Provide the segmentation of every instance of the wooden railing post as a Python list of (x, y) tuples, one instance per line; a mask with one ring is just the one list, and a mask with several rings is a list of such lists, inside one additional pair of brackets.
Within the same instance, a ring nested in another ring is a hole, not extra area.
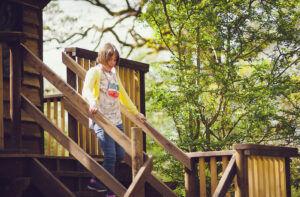
[[(143, 153), (143, 140), (142, 142), (143, 136), (142, 138), (143, 134), (142, 129), (137, 127), (133, 127), (131, 128), (131, 132), (132, 158), (132, 178), (133, 180), (142, 166), (144, 162)], [(139, 197), (144, 197), (145, 195), (145, 188), (143, 187), (140, 192), (139, 195)]]
[[(69, 113), (68, 114), (68, 130), (70, 138), (74, 140), (77, 144), (79, 143), (78, 138), (78, 124), (76, 119)], [(76, 90), (77, 90), (76, 75), (73, 71), (68, 68), (67, 69), (67, 82), (70, 86)], [(71, 53), (69, 54), (73, 59), (75, 58)]]
[(237, 166), (237, 188), (235, 196), (238, 197), (247, 197), (249, 196), (248, 189), (248, 165), (247, 158), (244, 154), (244, 151), (242, 150), (237, 150), (236, 164)]
[(189, 169), (185, 167), (185, 187), (186, 197), (192, 197), (199, 196), (199, 192), (198, 187), (199, 189), (197, 182), (198, 178), (197, 177), (197, 163), (192, 160), (191, 159), (192, 166), (192, 170), (189, 170)]

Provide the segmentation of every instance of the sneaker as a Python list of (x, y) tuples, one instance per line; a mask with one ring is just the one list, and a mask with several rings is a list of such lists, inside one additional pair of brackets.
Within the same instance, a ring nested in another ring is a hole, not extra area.
[(91, 178), (88, 185), (88, 189), (94, 190), (98, 192), (103, 192), (107, 191), (106, 187), (99, 181), (93, 178)]
[(117, 197), (114, 195), (108, 195), (105, 197)]

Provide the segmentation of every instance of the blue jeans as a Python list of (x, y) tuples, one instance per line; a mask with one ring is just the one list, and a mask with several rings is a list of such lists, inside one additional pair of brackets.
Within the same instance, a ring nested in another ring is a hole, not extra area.
[[(125, 153), (124, 149), (109, 136), (101, 127), (94, 122), (93, 123), (94, 130), (103, 150), (104, 156), (103, 168), (106, 169), (113, 177), (115, 174), (115, 170), (116, 164), (121, 162), (124, 159)], [(124, 129), (123, 124), (119, 124), (115, 126), (124, 133)], [(113, 192), (108, 189), (107, 194), (109, 195), (113, 195)]]

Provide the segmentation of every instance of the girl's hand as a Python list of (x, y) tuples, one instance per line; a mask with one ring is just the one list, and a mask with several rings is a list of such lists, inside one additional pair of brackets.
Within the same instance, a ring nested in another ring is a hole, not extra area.
[(146, 120), (146, 118), (142, 113), (138, 113), (136, 116), (136, 118), (142, 122), (143, 124)]
[(95, 114), (96, 113), (98, 109), (96, 105), (92, 105), (94, 106), (90, 106), (89, 111), (91, 114)]

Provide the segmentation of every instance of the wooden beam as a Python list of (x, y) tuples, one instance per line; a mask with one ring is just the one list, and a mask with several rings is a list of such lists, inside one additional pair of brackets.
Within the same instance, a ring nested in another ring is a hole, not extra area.
[(236, 154), (234, 154), (231, 159), (227, 167), (224, 172), (222, 177), (213, 195), (213, 197), (222, 197), (226, 195), (226, 193), (232, 182), (237, 170), (236, 167)]
[[(26, 46), (22, 45), (24, 49), (24, 58), (39, 72), (50, 82), (66, 96), (80, 111), (83, 114), (90, 117), (100, 126), (131, 156), (132, 154), (130, 140), (126, 135), (113, 125), (98, 112), (96, 114), (90, 115), (89, 110), (89, 105), (71, 86), (67, 84), (58, 76), (46, 65), (37, 57), (32, 53), (28, 49)], [(158, 192), (159, 190), (164, 195), (170, 197), (177, 196), (175, 192), (171, 190), (168, 186), (159, 180), (153, 175), (151, 175), (148, 180), (150, 184), (154, 187), (159, 188)]]
[[(79, 144), (78, 133), (78, 124), (76, 119), (70, 114), (68, 114), (68, 129), (69, 135), (75, 142)], [(72, 88), (76, 90), (77, 88), (76, 78), (76, 74), (71, 70), (68, 67), (67, 70), (67, 82)]]
[[(159, 132), (146, 122), (142, 123), (122, 105), (121, 106), (121, 112), (128, 118), (145, 132), (153, 139), (163, 147), (170, 153), (186, 167), (191, 170), (192, 168), (191, 159), (180, 149), (173, 143), (165, 137)], [(82, 67), (69, 57), (65, 57), (68, 55), (63, 55), (63, 60), (69, 68), (73, 70), (77, 75), (83, 79), (85, 78), (86, 72), (83, 68), (78, 67)]]
[(137, 173), (143, 164), (143, 145), (141, 140), (142, 134), (143, 133), (141, 128), (136, 127), (132, 127), (131, 130), (131, 136), (132, 154), (132, 177), (135, 177)]
[[(148, 182), (158, 191), (165, 196), (171, 197), (174, 196), (174, 197), (177, 196), (166, 184), (158, 179), (152, 174), (150, 174), (149, 177), (150, 178), (146, 181)], [(88, 120), (87, 116), (85, 114), (81, 114), (81, 112), (76, 108), (74, 104), (73, 104), (66, 98), (62, 99), (66, 101), (65, 103), (68, 103), (68, 107), (66, 107), (67, 110), (71, 109), (70, 113), (73, 113), (81, 116), (82, 115), (84, 117), (78, 118), (79, 122), (84, 125)], [(125, 158), (125, 162), (130, 166), (132, 165), (131, 160), (126, 160)], [(143, 155), (147, 158), (147, 154)], [(84, 122), (80, 122), (80, 121), (82, 121)], [(130, 144), (130, 141), (129, 142)]]
[(12, 146), (14, 150), (12, 151), (20, 152), (22, 147), (21, 125), (21, 100), (20, 96), (21, 88), (21, 82), (22, 62), (21, 48), (18, 42), (12, 42), (8, 44), (10, 48), (10, 118), (12, 125), (12, 129), (10, 134), (10, 138)]
[(247, 156), (244, 155), (244, 150), (237, 150), (236, 158), (237, 174), (237, 186), (235, 195), (238, 197), (247, 197), (249, 196), (248, 187), (248, 161)]
[(37, 108), (28, 100), (22, 95), (22, 105), (24, 109), (40, 126), (46, 130), (63, 146), (87, 169), (106, 185), (117, 195), (122, 196), (126, 193), (126, 188), (123, 186), (108, 172), (89, 155), (74, 142), (71, 138), (67, 136), (58, 128)]
[(140, 169), (133, 180), (127, 191), (124, 196), (125, 197), (129, 197), (144, 196), (144, 194), (140, 194), (140, 191), (144, 191), (142, 189), (144, 186), (144, 184), (147, 179), (151, 173), (153, 164), (152, 157), (153, 156), (149, 156), (147, 160), (143, 166)]
[[(143, 133), (142, 129), (137, 127), (132, 127), (131, 130), (131, 136), (132, 154), (132, 177), (135, 178), (140, 169), (143, 165), (144, 161), (143, 152), (143, 143), (142, 139)], [(144, 197), (145, 195), (145, 189), (144, 185), (142, 186), (141, 187), (138, 196), (140, 197)]]
[(195, 152), (185, 153), (189, 156), (187, 157), (194, 158), (211, 157), (215, 157), (230, 156), (234, 154), (235, 152), (235, 150), (224, 150), (220, 151), (211, 151), (199, 152)]
[(56, 196), (75, 197), (75, 195), (57, 178), (40, 162), (36, 158), (32, 158), (31, 164), (30, 167), (30, 175), (32, 176), (32, 180), (33, 184), (37, 187), (44, 196), (49, 197)]
[(86, 127), (87, 128), (89, 128), (89, 119), (74, 107), (74, 105), (66, 98), (62, 98), (61, 102), (62, 102), (65, 108), (75, 119), (79, 121), (79, 123)]

